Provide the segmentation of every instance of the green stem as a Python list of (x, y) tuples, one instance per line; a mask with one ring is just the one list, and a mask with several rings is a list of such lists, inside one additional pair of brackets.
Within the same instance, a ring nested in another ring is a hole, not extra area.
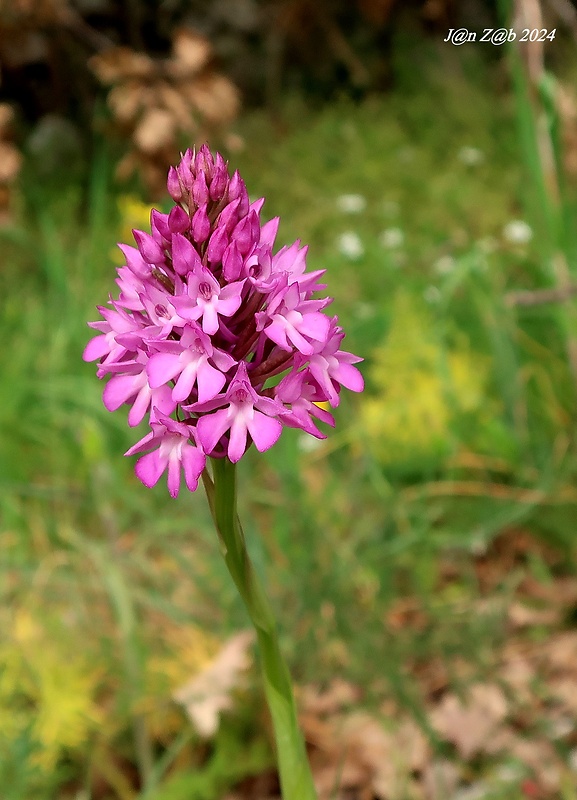
[(225, 562), (247, 609), (257, 634), (265, 692), (272, 719), (276, 744), (282, 795), (284, 800), (316, 800), (317, 797), (302, 735), (299, 728), (296, 709), (289, 672), (280, 650), (275, 620), (265, 594), (250, 560), (243, 531), (237, 515), (235, 465), (226, 459), (212, 459), (214, 484), (205, 470), (203, 479)]

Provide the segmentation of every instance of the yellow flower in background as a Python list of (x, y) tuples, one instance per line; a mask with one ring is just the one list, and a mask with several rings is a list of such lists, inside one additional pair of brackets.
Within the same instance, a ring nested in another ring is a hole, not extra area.
[[(132, 229), (146, 229), (150, 224), (150, 213), (155, 206), (144, 202), (135, 195), (121, 195), (118, 199), (117, 203), (120, 216), (120, 224), (118, 230), (118, 241), (132, 241)], [(125, 259), (122, 253), (118, 248), (114, 248), (112, 256), (114, 263), (121, 265), (125, 263)]]
[(452, 422), (461, 414), (481, 410), (484, 402), (488, 368), (488, 361), (470, 351), (466, 343), (447, 352), (434, 336), (434, 323), (427, 311), (415, 299), (401, 292), (395, 301), (391, 327), (384, 343), (376, 348), (372, 356), (371, 382), (378, 394), (365, 393), (360, 402), (360, 420), (363, 430), (363, 438), (381, 464), (404, 468), (412, 468), (437, 462), (450, 452), (453, 445)]
[[(91, 732), (101, 725), (102, 713), (95, 701), (101, 678), (100, 669), (71, 641), (67, 630), (60, 640), (53, 635), (54, 625), (38, 619), (28, 609), (20, 609), (14, 615), (11, 624), (6, 626), (4, 643), (0, 651), (0, 718), (3, 733), (11, 729), (25, 730), (32, 723), (31, 735), (40, 747), (32, 758), (37, 765), (47, 772), (52, 771), (64, 750), (82, 747), (87, 741)], [(13, 700), (19, 696), (27, 701), (23, 704)]]

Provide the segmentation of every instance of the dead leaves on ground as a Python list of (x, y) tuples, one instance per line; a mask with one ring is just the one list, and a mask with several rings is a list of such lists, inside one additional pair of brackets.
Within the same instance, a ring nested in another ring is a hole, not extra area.
[[(538, 580), (526, 569), (506, 602), (494, 590), (511, 570), (522, 566), (524, 549), (538, 550), (526, 533), (511, 532), (510, 541), (499, 541), (478, 560), (480, 582), (490, 590), (490, 596), (471, 601), (470, 614), (493, 614), (508, 635), (481, 668), (461, 652), (448, 671), (440, 658), (432, 659), (427, 669), (413, 665), (411, 679), (422, 699), (423, 718), (419, 724), (388, 690), (380, 690), (380, 709), (368, 701), (362, 689), (338, 677), (325, 687), (307, 685), (297, 691), (300, 719), (320, 800), (458, 800), (468, 798), (513, 797), (546, 800), (575, 796), (577, 784), (577, 633), (568, 623), (577, 602), (577, 580), (563, 575), (548, 582)], [(416, 600), (401, 599), (387, 616), (387, 622), (402, 635), (399, 619), (419, 633), (424, 612)], [(231, 796), (238, 800), (279, 800), (277, 795), (255, 793), (254, 784), (248, 793), (239, 787)], [(547, 559), (551, 554), (544, 549), (540, 555)]]
[[(426, 716), (439, 741), (435, 743), (400, 706), (392, 712), (390, 699), (379, 714), (359, 710), (360, 689), (338, 681), (315, 697), (310, 686), (300, 694), (301, 723), (310, 747), (310, 755), (320, 800), (444, 800), (461, 797), (490, 797), (495, 790), (508, 791), (512, 797), (533, 797), (543, 800), (557, 799), (565, 786), (577, 786), (577, 632), (556, 633), (539, 645), (511, 640), (501, 654), (495, 654), (494, 681), (472, 683), (459, 693), (449, 687), (438, 697), (425, 698)], [(339, 708), (333, 702), (335, 695), (344, 701)]]
[[(444, 800), (469, 797), (488, 798), (495, 789), (510, 792), (511, 796), (555, 800), (564, 786), (577, 786), (577, 632), (556, 633), (540, 646), (511, 639), (495, 659), (493, 682), (473, 682), (459, 694), (447, 686), (443, 693), (425, 698), (425, 712), (433, 737), (390, 697), (384, 699), (379, 712), (364, 709), (361, 688), (337, 677), (325, 688), (309, 685), (297, 691), (301, 725), (307, 744), (319, 800)], [(196, 730), (204, 737), (213, 736), (218, 728), (220, 711), (233, 708), (233, 695), (245, 679), (254, 637), (246, 630), (232, 637), (208, 666), (173, 696), (186, 710)], [(240, 788), (228, 797), (240, 800), (279, 800), (278, 796), (256, 794), (254, 781), (246, 791)]]
[(207, 138), (209, 132), (227, 125), (236, 117), (240, 104), (239, 92), (231, 81), (214, 68), (212, 48), (208, 40), (191, 30), (182, 28), (175, 31), (172, 44), (172, 55), (168, 58), (154, 58), (126, 47), (111, 48), (91, 58), (89, 65), (101, 83), (109, 87), (108, 104), (118, 129), (129, 141), (131, 147), (116, 169), (120, 179), (125, 179), (135, 172), (139, 173), (153, 197), (165, 191), (166, 170), (176, 159), (183, 142), (199, 142)]
[(189, 681), (173, 693), (174, 700), (183, 706), (194, 727), (202, 737), (212, 737), (218, 729), (220, 713), (233, 707), (233, 693), (242, 683), (243, 675), (252, 662), (249, 651), (256, 637), (252, 631), (242, 631), (230, 638), (212, 661)]
[(8, 103), (0, 103), (0, 225), (9, 221), (12, 196), (12, 188), (21, 168), (22, 160), (21, 153), (12, 141), (12, 136), (14, 117), (14, 110)]

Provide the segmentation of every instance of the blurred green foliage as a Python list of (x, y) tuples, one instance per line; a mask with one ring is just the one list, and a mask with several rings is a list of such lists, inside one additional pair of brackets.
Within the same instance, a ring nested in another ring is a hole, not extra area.
[[(355, 105), (346, 99), (315, 113), (297, 97), (285, 99), (280, 127), (263, 112), (250, 113), (239, 125), (247, 149), (231, 157), (254, 197), (266, 195), (265, 216), (281, 215), (279, 243), (299, 237), (310, 245), (310, 268), (323, 268), (351, 350), (364, 356), (365, 394), (342, 398), (335, 431), (316, 447), (290, 429), (264, 457), (250, 452), (240, 466), (241, 510), (257, 567), (266, 574), (295, 676), (304, 683), (340, 674), (366, 687), (366, 702), (386, 687), (424, 723), (421, 698), (401, 666), (408, 660), (417, 664), (467, 653), (482, 674), (490, 652), (506, 634), (500, 614), (469, 615), (467, 603), (481, 591), (471, 561), (498, 534), (520, 524), (574, 558), (576, 449), (574, 437), (575, 393), (566, 353), (565, 305), (517, 307), (507, 302), (508, 292), (547, 287), (549, 250), (533, 210), (541, 208), (518, 148), (513, 96), (501, 86), (503, 65), (483, 63), (477, 51), (465, 49), (455, 71), (439, 68), (431, 51), (428, 76), (413, 77), (409, 48), (396, 92)], [(24, 174), (18, 221), (0, 233), (4, 261), (0, 275), (3, 378), (0, 387), (0, 780), (4, 800), (47, 800), (55, 796), (136, 798), (137, 767), (153, 757), (156, 791), (141, 798), (210, 800), (247, 774), (265, 769), (270, 758), (254, 688), (248, 688), (210, 747), (198, 741), (170, 694), (214, 654), (217, 642), (246, 621), (221, 561), (202, 493), (170, 500), (162, 483), (148, 491), (137, 481), (123, 452), (140, 437), (126, 426), (125, 414), (105, 412), (93, 367), (80, 360), (95, 306), (113, 289), (114, 244), (148, 212), (137, 199), (117, 195), (110, 182), (114, 161), (100, 141), (86, 182), (37, 182), (33, 173)], [(426, 625), (405, 630), (385, 623), (395, 599), (415, 595), (429, 611)], [(446, 586), (439, 579), (447, 559), (459, 573), (459, 581)], [(511, 593), (517, 577), (513, 571), (498, 588), (504, 598)], [(536, 555), (530, 568), (541, 574), (549, 568)], [(569, 194), (563, 207), (570, 220), (574, 201)]]

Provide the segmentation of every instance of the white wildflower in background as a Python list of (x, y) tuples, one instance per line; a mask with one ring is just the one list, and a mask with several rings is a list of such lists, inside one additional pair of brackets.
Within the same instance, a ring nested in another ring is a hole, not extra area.
[(430, 285), (423, 291), (423, 296), (426, 302), (431, 304), (435, 304), (439, 302), (441, 298), (441, 292), (436, 286)]
[(445, 275), (449, 274), (454, 271), (456, 265), (456, 261), (452, 256), (448, 255), (443, 255), (434, 263), (433, 268), (435, 272), (439, 275)]
[(382, 246), (389, 249), (394, 249), (403, 245), (404, 241), (404, 232), (399, 228), (389, 228), (380, 233), (379, 240)]
[(458, 152), (457, 156), (460, 161), (467, 166), (476, 166), (480, 164), (484, 161), (484, 153), (478, 148), (470, 146), (463, 146)]
[(513, 220), (503, 227), (503, 236), (509, 243), (521, 245), (530, 242), (533, 237), (533, 232), (530, 226), (523, 220)]
[(375, 306), (367, 302), (358, 302), (355, 308), (355, 316), (359, 319), (363, 320), (365, 319), (369, 319), (375, 316), (376, 312)]
[(337, 242), (337, 246), (341, 254), (352, 260), (355, 260), (361, 257), (364, 253), (364, 247), (360, 238), (356, 232), (352, 231), (346, 231), (339, 236)]
[(321, 442), (308, 435), (300, 435), (297, 439), (297, 447), (300, 451), (304, 453), (308, 453), (313, 452), (319, 449)]
[(366, 209), (367, 203), (366, 198), (359, 194), (342, 194), (337, 199), (336, 203), (339, 210), (344, 213), (349, 214), (358, 214), (362, 212)]

